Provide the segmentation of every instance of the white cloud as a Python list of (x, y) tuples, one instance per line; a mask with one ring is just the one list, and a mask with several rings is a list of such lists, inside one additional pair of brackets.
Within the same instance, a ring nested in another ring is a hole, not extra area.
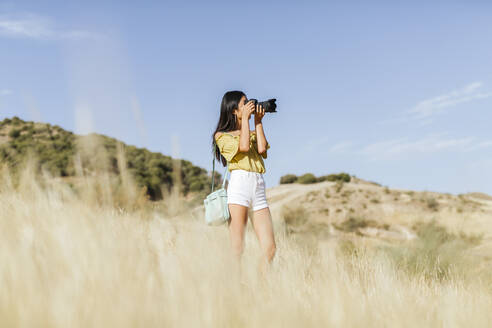
[(492, 140), (481, 140), (473, 136), (467, 137), (451, 137), (446, 135), (446, 133), (435, 133), (425, 137), (412, 139), (406, 137), (380, 141), (360, 146), (358, 146), (352, 141), (341, 141), (329, 147), (323, 147), (323, 144), (327, 144), (327, 139), (323, 138), (314, 143), (309, 144), (308, 151), (313, 151), (316, 146), (319, 150), (322, 146), (325, 151), (332, 153), (346, 153), (354, 156), (361, 155), (372, 161), (379, 160), (401, 159), (410, 156), (416, 156), (424, 154), (432, 154), (440, 152), (446, 152), (461, 153), (484, 150), (482, 149), (492, 148)]
[(336, 144), (329, 148), (329, 151), (332, 152), (339, 152), (346, 151), (353, 143), (350, 141), (343, 141)]
[(342, 141), (337, 143), (330, 146), (333, 138), (330, 136), (324, 136), (320, 138), (309, 139), (306, 143), (304, 150), (308, 152), (320, 151), (325, 152), (339, 152), (348, 151), (349, 147), (353, 145), (353, 141)]
[(100, 37), (92, 32), (82, 30), (66, 29), (55, 26), (49, 19), (36, 15), (30, 14), (19, 17), (12, 17), (0, 16), (0, 36), (19, 38), (26, 38), (48, 40), (59, 40), (61, 39), (70, 40), (92, 38)]
[(416, 119), (426, 119), (425, 123), (429, 124), (429, 118), (439, 113), (445, 112), (447, 108), (455, 106), (461, 103), (470, 102), (470, 101), (492, 97), (492, 92), (485, 92), (481, 91), (482, 87), (482, 82), (474, 82), (460, 89), (429, 99), (421, 101), (414, 107), (406, 112)]
[(466, 152), (481, 149), (488, 147), (492, 147), (492, 141), (480, 141), (473, 137), (454, 138), (436, 134), (427, 137), (413, 140), (408, 140), (408, 138), (401, 138), (385, 141), (378, 142), (367, 145), (358, 151), (358, 153), (368, 156), (371, 160), (399, 158), (399, 156), (425, 154), (447, 151), (460, 152)]
[(0, 89), (0, 96), (5, 96), (9, 95), (13, 93), (12, 90), (8, 89)]
[(305, 146), (305, 150), (311, 152), (317, 149), (324, 147), (324, 145), (330, 141), (330, 136), (324, 136), (320, 138), (316, 138), (308, 139)]
[(489, 141), (483, 141), (476, 144), (469, 148), (468, 151), (472, 151), (487, 148), (492, 148), (492, 140), (487, 140)]

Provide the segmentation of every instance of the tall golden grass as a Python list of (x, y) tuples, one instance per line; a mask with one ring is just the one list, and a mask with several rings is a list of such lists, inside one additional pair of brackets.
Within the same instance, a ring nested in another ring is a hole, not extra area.
[[(84, 160), (80, 160), (79, 179), (84, 182), (75, 190), (63, 181), (36, 172), (32, 163), (28, 163), (15, 178), (5, 167), (0, 175), (0, 327), (332, 327), (487, 327), (492, 321), (492, 278), (487, 278), (488, 267), (477, 270), (467, 252), (459, 252), (454, 259), (446, 247), (446, 260), (451, 262), (447, 276), (432, 275), (432, 266), (424, 262), (425, 270), (405, 267), (388, 251), (369, 248), (332, 239), (302, 244), (295, 236), (276, 230), (277, 253), (268, 271), (260, 275), (257, 264), (260, 254), (258, 243), (250, 225), (246, 231), (245, 250), (240, 263), (236, 262), (230, 247), (227, 226), (213, 227), (206, 226), (202, 217), (186, 210), (179, 197), (168, 195), (161, 205), (155, 206), (143, 197), (124, 168), (124, 153), (118, 157), (123, 183), (118, 184), (102, 169), (93, 175), (85, 173), (83, 167)], [(419, 257), (419, 244), (397, 246), (410, 251), (413, 259)], [(406, 254), (399, 251), (398, 260)], [(440, 253), (433, 254), (438, 262)]]

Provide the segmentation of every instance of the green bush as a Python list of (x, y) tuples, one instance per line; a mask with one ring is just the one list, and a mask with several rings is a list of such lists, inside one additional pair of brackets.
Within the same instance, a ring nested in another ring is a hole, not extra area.
[(21, 133), (21, 130), (17, 129), (12, 129), (9, 133), (9, 137), (10, 137), (14, 139), (19, 137)]
[(298, 177), (293, 174), (289, 174), (282, 176), (280, 180), (280, 184), (285, 184), (298, 182), (297, 183), (309, 184), (312, 183), (327, 181), (331, 181), (336, 182), (336, 181), (347, 182), (351, 182), (351, 176), (348, 174), (343, 172), (338, 174), (333, 174), (316, 177), (312, 173), (307, 173), (303, 175)]
[(330, 181), (332, 182), (337, 181), (350, 182), (351, 180), (351, 178), (349, 174), (345, 173), (340, 173), (338, 174), (332, 174), (323, 176), (318, 178), (319, 183), (320, 182), (325, 181)]
[(35, 133), (38, 134), (43, 134), (48, 132), (49, 130), (50, 129), (46, 126), (41, 126), (43, 127), (39, 127), (35, 129)]
[(349, 174), (345, 173), (342, 173), (338, 174), (340, 180), (344, 181), (345, 182), (350, 182), (351, 180), (351, 178)]
[(16, 126), (21, 124), (22, 123), (24, 122), (21, 120), (16, 116), (15, 115), (12, 119), (11, 123)]
[(307, 173), (303, 175), (299, 177), (298, 176), (297, 182), (303, 184), (309, 184), (316, 183), (317, 181), (316, 177), (311, 173)]
[(372, 227), (376, 227), (378, 226), (376, 222), (372, 220), (367, 220), (363, 218), (359, 217), (349, 217), (348, 219), (339, 224), (334, 224), (335, 228), (342, 231), (347, 232), (356, 232), (359, 228)]
[(301, 205), (297, 205), (299, 206), (283, 206), (282, 209), (282, 213), (281, 213), (285, 223), (290, 226), (294, 226), (296, 227), (301, 226), (307, 223), (309, 219), (309, 213), (305, 207)]
[(439, 203), (433, 198), (428, 198), (427, 201), (427, 207), (433, 211), (437, 211), (439, 207)]
[(280, 184), (286, 184), (295, 183), (297, 181), (298, 177), (296, 175), (292, 174), (288, 174), (283, 176), (280, 178)]
[(202, 182), (200, 181), (195, 181), (190, 184), (190, 191), (191, 191), (195, 192), (200, 191), (204, 189), (204, 186)]

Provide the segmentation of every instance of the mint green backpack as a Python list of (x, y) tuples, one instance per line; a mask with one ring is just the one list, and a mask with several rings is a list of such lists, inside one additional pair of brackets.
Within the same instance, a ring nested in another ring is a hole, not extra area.
[[(221, 225), (228, 221), (230, 217), (227, 201), (227, 193), (225, 187), (226, 175), (229, 171), (228, 168), (229, 164), (228, 162), (224, 172), (223, 179), (222, 188), (215, 191), (214, 190), (215, 164), (215, 155), (213, 159), (212, 184), (212, 192), (208, 195), (204, 201), (205, 213), (205, 220), (208, 225), (215, 226)], [(214, 143), (215, 149), (218, 146)]]

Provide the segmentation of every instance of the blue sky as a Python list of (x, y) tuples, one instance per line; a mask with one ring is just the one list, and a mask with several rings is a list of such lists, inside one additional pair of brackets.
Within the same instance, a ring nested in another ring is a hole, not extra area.
[(484, 1), (389, 2), (269, 1), (175, 1), (103, 2), (1, 1), (0, 6), (0, 117), (18, 116), (24, 119), (48, 122), (79, 133), (94, 131), (115, 137), (127, 143), (186, 159), (208, 170), (212, 169), (211, 135), (217, 123), (221, 98), (227, 90), (242, 90), (251, 98), (277, 98), (278, 113), (264, 115), (264, 130), (270, 145), (265, 175), (266, 187), (277, 185), (282, 175), (311, 172), (318, 176), (342, 171), (394, 188), (460, 193), (475, 191), (492, 193), (492, 3)]

